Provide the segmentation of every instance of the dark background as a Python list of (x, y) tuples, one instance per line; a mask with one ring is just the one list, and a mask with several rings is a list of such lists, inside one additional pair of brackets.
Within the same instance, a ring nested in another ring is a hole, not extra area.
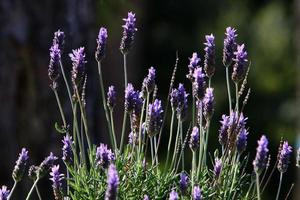
[[(100, 93), (98, 85), (97, 68), (94, 53), (96, 46), (96, 39), (100, 25), (108, 28), (109, 38), (106, 58), (103, 62), (104, 79), (106, 87), (112, 84), (117, 86), (118, 95), (123, 95), (123, 74), (122, 57), (119, 47), (122, 31), (123, 19), (129, 10), (136, 13), (138, 30), (134, 46), (128, 57), (129, 82), (133, 82), (136, 87), (140, 88), (142, 80), (150, 66), (155, 66), (158, 73), (157, 78), (159, 98), (166, 99), (170, 77), (175, 61), (176, 50), (179, 55), (179, 65), (175, 85), (182, 81), (189, 88), (189, 83), (184, 76), (187, 72), (188, 58), (197, 50), (203, 61), (204, 35), (212, 33), (216, 36), (217, 68), (212, 81), (216, 96), (216, 105), (211, 134), (211, 144), (209, 148), (212, 152), (218, 144), (216, 138), (221, 114), (227, 112), (227, 97), (225, 77), (225, 71), (221, 61), (224, 34), (226, 26), (234, 26), (238, 31), (238, 43), (245, 43), (251, 63), (249, 82), (252, 92), (249, 102), (245, 110), (245, 115), (249, 117), (248, 125), (250, 129), (248, 147), (251, 162), (255, 154), (256, 141), (262, 134), (266, 134), (270, 140), (274, 164), (278, 144), (281, 137), (288, 139), (295, 149), (297, 142), (299, 103), (297, 98), (299, 70), (299, 25), (300, 7), (298, 1), (280, 0), (269, 1), (259, 0), (196, 1), (188, 0), (154, 0), (150, 1), (102, 0), (95, 1), (89, 0), (43, 0), (0, 0), (0, 100), (1, 104), (0, 115), (0, 150), (1, 154), (0, 169), (0, 183), (12, 188), (11, 172), (18, 154), (22, 147), (26, 147), (30, 152), (30, 164), (39, 164), (50, 151), (61, 157), (61, 136), (55, 131), (54, 122), (61, 122), (54, 95), (50, 88), (47, 73), (49, 61), (49, 51), (54, 33), (58, 28), (66, 32), (66, 43), (63, 58), (64, 67), (68, 74), (71, 69), (71, 63), (67, 54), (73, 49), (85, 45), (87, 52), (88, 83), (87, 94), (89, 125), (95, 143), (108, 142), (108, 136), (100, 99)], [(296, 181), (296, 171), (293, 154), (292, 164), (284, 179), (282, 194), (287, 193), (291, 183)], [(71, 112), (63, 82), (60, 82), (59, 93), (63, 100), (64, 109), (69, 120)], [(20, 184), (16, 193), (24, 194), (32, 184), (27, 180)], [(268, 196), (277, 190), (278, 171), (272, 179)], [(45, 194), (51, 193), (50, 182), (46, 178), (40, 185)], [(118, 128), (121, 124), (122, 112), (116, 112)], [(166, 152), (162, 147), (160, 156)], [(119, 98), (119, 106), (123, 98)], [(168, 138), (165, 133), (164, 142)], [(268, 198), (273, 199), (273, 195)]]

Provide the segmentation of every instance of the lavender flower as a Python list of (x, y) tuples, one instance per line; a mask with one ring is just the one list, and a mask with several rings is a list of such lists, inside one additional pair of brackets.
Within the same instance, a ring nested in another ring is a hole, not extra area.
[(22, 153), (20, 153), (12, 174), (13, 179), (17, 182), (21, 181), (25, 171), (27, 164), (28, 158), (29, 160), (28, 151), (24, 148), (23, 147), (21, 152)]
[(234, 52), (235, 58), (232, 60), (235, 62), (233, 67), (232, 80), (236, 83), (237, 83), (242, 80), (243, 80), (246, 74), (248, 66), (247, 65), (248, 62), (247, 57), (247, 53), (244, 48), (245, 48), (245, 45), (243, 44), (237, 46), (237, 50), (238, 51)]
[(73, 63), (72, 64), (72, 82), (74, 87), (78, 87), (82, 80), (83, 80), (85, 73), (85, 65), (87, 62), (85, 59), (84, 47), (81, 47), (79, 48), (71, 51), (73, 52), (69, 54), (69, 56), (71, 59)]
[(0, 190), (0, 200), (7, 200), (9, 196), (10, 192), (11, 191), (6, 188), (8, 187), (3, 185), (1, 189)]
[(125, 109), (127, 113), (132, 113), (134, 110), (136, 114), (140, 113), (141, 109), (141, 108), (143, 101), (140, 96), (139, 93), (139, 91), (135, 91), (133, 85), (130, 83), (129, 82), (125, 90)]
[(181, 172), (180, 174), (179, 187), (182, 195), (185, 195), (188, 188), (189, 182), (189, 178), (186, 174), (185, 172)]
[(98, 38), (96, 40), (97, 44), (97, 48), (95, 53), (95, 57), (98, 62), (99, 62), (104, 58), (106, 49), (107, 37), (108, 39), (107, 29), (103, 27), (101, 27), (99, 31)]
[(55, 32), (54, 35), (53, 41), (53, 45), (57, 44), (58, 45), (58, 49), (60, 49), (61, 53), (63, 52), (65, 40), (65, 36), (64, 32), (63, 32), (59, 30)]
[(204, 50), (205, 50), (205, 54), (204, 59), (205, 57), (204, 64), (204, 69), (206, 73), (207, 77), (211, 78), (214, 74), (215, 70), (215, 39), (213, 35), (214, 34), (210, 34), (205, 36), (206, 40), (205, 46), (206, 46)]
[(220, 175), (222, 168), (222, 161), (220, 159), (216, 158), (215, 160), (214, 171), (215, 178), (218, 179)]
[(206, 120), (209, 121), (213, 114), (214, 110), (214, 99), (213, 88), (207, 88), (206, 91), (203, 101), (203, 107), (204, 111), (203, 113)]
[(202, 198), (200, 187), (197, 185), (195, 187), (194, 185), (192, 192), (192, 196), (193, 200), (201, 200)]
[(161, 105), (161, 101), (157, 99), (155, 99), (155, 101), (151, 104), (149, 104), (147, 122), (147, 133), (148, 133), (150, 137), (155, 135), (159, 132), (162, 125), (163, 119), (163, 110)]
[(51, 81), (55, 82), (59, 76), (59, 70), (61, 57), (61, 53), (58, 44), (53, 44), (50, 49), (50, 60), (48, 70), (48, 76)]
[(62, 149), (63, 155), (62, 160), (67, 163), (69, 164), (70, 163), (73, 161), (73, 157), (72, 144), (73, 144), (72, 137), (70, 137), (67, 133), (66, 137), (65, 135), (63, 141), (62, 139), (63, 145)]
[(144, 195), (144, 196), (143, 200), (150, 200), (149, 196), (148, 195)]
[(193, 84), (192, 82), (193, 90), (193, 95), (200, 100), (204, 97), (205, 91), (205, 74), (203, 72), (201, 67), (195, 69), (193, 74), (194, 80)]
[(148, 74), (146, 78), (144, 78), (143, 83), (143, 90), (145, 90), (149, 93), (150, 93), (154, 90), (155, 86), (156, 71), (154, 67), (150, 67), (148, 70)]
[(116, 165), (110, 164), (107, 175), (107, 189), (105, 195), (105, 200), (116, 200), (117, 198), (118, 189), (119, 181), (118, 173), (115, 166)]
[(277, 166), (278, 170), (282, 173), (285, 173), (287, 171), (288, 165), (290, 161), (290, 156), (292, 152), (292, 147), (290, 146), (289, 145), (287, 141), (284, 141), (284, 142), (281, 149), (279, 156), (278, 164)]
[(192, 151), (196, 151), (199, 146), (200, 138), (199, 131), (198, 127), (195, 126), (195, 128), (194, 126), (190, 137), (189, 145)]
[(55, 198), (55, 200), (63, 200), (62, 192), (61, 191), (62, 187), (62, 183), (60, 182), (64, 179), (64, 175), (62, 174), (60, 174), (59, 169), (59, 165), (54, 165), (51, 169), (50, 176), (51, 176), (50, 180), (52, 181), (52, 186)]
[(189, 66), (188, 64), (189, 71), (189, 75), (188, 73), (187, 78), (191, 80), (192, 82), (193, 78), (193, 74), (194, 70), (200, 66), (200, 63), (201, 59), (199, 58), (197, 53), (195, 52), (193, 53), (191, 58), (189, 58), (190, 62)]
[(107, 94), (107, 105), (110, 110), (111, 110), (115, 107), (116, 103), (116, 94), (115, 87), (113, 86), (109, 86)]
[(237, 150), (238, 153), (241, 154), (245, 151), (247, 144), (247, 138), (248, 132), (244, 127), (239, 133), (237, 136), (236, 146)]
[(179, 200), (179, 196), (177, 192), (173, 189), (170, 193), (169, 196), (169, 200)]
[(127, 54), (130, 49), (133, 43), (134, 39), (135, 32), (137, 31), (136, 24), (135, 26), (136, 21), (135, 14), (131, 12), (129, 12), (128, 15), (128, 17), (123, 19), (124, 22), (125, 20), (125, 25), (121, 26), (123, 27), (123, 36), (121, 42), (120, 49), (123, 54)]
[(236, 29), (229, 27), (226, 28), (226, 34), (225, 32), (226, 38), (224, 40), (223, 59), (223, 62), (224, 66), (228, 67), (229, 66), (232, 64), (234, 56), (234, 53), (236, 49), (236, 39), (237, 35), (236, 33)]
[(36, 180), (37, 177), (37, 173), (39, 169), (39, 167), (34, 165), (31, 165), (29, 168), (28, 173), (28, 177), (32, 180)]
[(50, 170), (50, 167), (51, 169), (54, 163), (56, 159), (57, 161), (57, 157), (52, 154), (54, 153), (50, 152), (49, 156), (44, 159), (44, 160), (40, 165), (37, 172), (38, 177), (41, 178)]
[(111, 150), (106, 147), (108, 146), (102, 143), (101, 143), (99, 147), (97, 147), (96, 156), (96, 164), (97, 166), (101, 166), (106, 169), (115, 159), (115, 157)]
[(173, 110), (176, 110), (177, 114), (177, 118), (183, 121), (185, 119), (187, 111), (188, 105), (188, 100), (187, 98), (189, 94), (187, 93), (186, 92), (186, 91), (183, 84), (180, 83), (178, 87), (178, 89), (172, 89), (171, 93), (170, 94), (170, 99), (171, 105)]
[(268, 141), (265, 135), (262, 135), (261, 139), (258, 142), (258, 146), (256, 150), (257, 150), (255, 160), (253, 162), (254, 169), (256, 173), (258, 173), (262, 171), (265, 167), (267, 163), (268, 155)]
[(226, 145), (228, 138), (228, 133), (229, 123), (230, 117), (225, 115), (222, 115), (222, 120), (220, 121), (221, 125), (220, 129), (219, 130), (219, 142), (222, 146)]

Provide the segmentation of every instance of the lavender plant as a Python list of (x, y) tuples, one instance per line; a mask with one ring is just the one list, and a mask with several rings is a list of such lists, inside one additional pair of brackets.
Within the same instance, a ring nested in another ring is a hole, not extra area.
[[(226, 73), (226, 81), (228, 93), (228, 113), (222, 115), (218, 134), (210, 133), (210, 125), (216, 122), (213, 117), (215, 104), (219, 100), (214, 96), (213, 75), (222, 71), (215, 59), (216, 55), (215, 38), (213, 34), (205, 36), (205, 52), (203, 66), (197, 53), (193, 53), (187, 68), (187, 77), (190, 81), (192, 91), (186, 91), (187, 87), (180, 83), (176, 89), (174, 85), (178, 61), (178, 56), (172, 74), (168, 96), (164, 106), (157, 96), (157, 85), (155, 80), (157, 72), (154, 67), (150, 67), (141, 85), (141, 91), (136, 90), (134, 86), (127, 81), (127, 68), (126, 57), (134, 45), (134, 38), (137, 30), (135, 13), (129, 12), (124, 24), (120, 48), (124, 61), (124, 108), (122, 128), (121, 134), (115, 131), (114, 118), (114, 111), (117, 101), (117, 92), (115, 86), (109, 86), (106, 94), (102, 71), (102, 61), (105, 57), (108, 32), (106, 28), (101, 27), (96, 41), (95, 59), (98, 67), (100, 91), (107, 124), (107, 132), (110, 137), (110, 144), (101, 144), (97, 146), (91, 142), (86, 109), (86, 96), (85, 89), (87, 81), (85, 49), (81, 47), (72, 51), (69, 55), (72, 62), (71, 76), (67, 77), (61, 60), (63, 53), (65, 33), (59, 30), (55, 33), (52, 45), (50, 49), (50, 59), (48, 74), (51, 82), (50, 86), (55, 95), (61, 117), (61, 125), (56, 124), (57, 131), (63, 134), (61, 153), (61, 160), (52, 153), (38, 165), (32, 165), (28, 170), (28, 177), (34, 182), (26, 198), (28, 200), (36, 194), (40, 200), (43, 196), (38, 189), (38, 182), (42, 178), (50, 174), (54, 199), (59, 200), (72, 199), (76, 200), (83, 199), (95, 200), (100, 199), (112, 200), (121, 199), (168, 199), (172, 200), (183, 199), (199, 200), (204, 199), (261, 199), (273, 173), (268, 171), (271, 155), (268, 148), (268, 139), (264, 134), (258, 142), (255, 159), (246, 155), (249, 132), (247, 120), (243, 113), (250, 94), (247, 83), (249, 69), (248, 56), (245, 45), (237, 45), (237, 38), (236, 29), (230, 27), (226, 28), (223, 53), (223, 63)], [(12, 173), (14, 184), (11, 190), (4, 186), (0, 189), (0, 199), (6, 200), (12, 197), (17, 185), (23, 178), (28, 165), (28, 151), (23, 147)], [(280, 146), (277, 158), (276, 165), (280, 173), (280, 180), (276, 199), (280, 197), (282, 179), (288, 168), (293, 148), (285, 141)], [(57, 81), (61, 76), (64, 80), (65, 88), (67, 90), (72, 111), (72, 119), (66, 118), (64, 112), (57, 89), (64, 90), (64, 86), (58, 86)], [(166, 159), (160, 156), (158, 150), (165, 150), (160, 144), (161, 136), (166, 133), (166, 126), (170, 130), (169, 134)], [(208, 151), (209, 139), (217, 137), (220, 145), (215, 151), (211, 159)], [(127, 121), (129, 117), (130, 133), (128, 137), (128, 144), (125, 144)], [(248, 159), (253, 159), (253, 167), (249, 173), (246, 169)], [(235, 84), (235, 102), (231, 98), (231, 84)], [(171, 122), (167, 125), (166, 117), (171, 106)], [(192, 94), (192, 107), (188, 108), (189, 94)], [(297, 163), (299, 167), (300, 149), (297, 153)], [(233, 72), (231, 77), (233, 82), (229, 80), (229, 72)], [(188, 161), (188, 154), (192, 154), (192, 159)], [(59, 159), (63, 165), (58, 166)], [(71, 86), (67, 79), (71, 78)], [(118, 134), (121, 141), (116, 140)], [(186, 129), (184, 123), (190, 126)], [(191, 164), (185, 167), (186, 162)], [(59, 170), (67, 172), (62, 174)]]

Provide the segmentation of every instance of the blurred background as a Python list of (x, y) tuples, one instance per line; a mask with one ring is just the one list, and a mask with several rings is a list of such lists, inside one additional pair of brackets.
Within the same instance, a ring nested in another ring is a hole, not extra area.
[[(54, 94), (49, 87), (50, 82), (47, 75), (49, 60), (49, 51), (54, 33), (58, 28), (67, 33), (63, 61), (66, 72), (70, 75), (71, 63), (68, 54), (72, 49), (85, 46), (87, 53), (87, 71), (88, 75), (87, 96), (87, 105), (90, 129), (95, 143), (109, 142), (100, 97), (100, 91), (98, 85), (97, 64), (94, 58), (94, 52), (96, 48), (96, 39), (100, 26), (108, 27), (109, 38), (106, 57), (103, 63), (104, 82), (106, 86), (115, 85), (120, 96), (118, 104), (122, 107), (123, 83), (123, 74), (122, 57), (119, 48), (122, 32), (122, 18), (126, 17), (129, 10), (136, 13), (138, 30), (134, 46), (128, 57), (128, 78), (137, 88), (141, 88), (141, 83), (150, 66), (157, 67), (158, 98), (166, 99), (169, 83), (178, 50), (179, 62), (175, 86), (180, 82), (185, 83), (187, 88), (191, 88), (185, 76), (189, 59), (193, 52), (198, 52), (203, 60), (204, 38), (206, 34), (214, 33), (216, 40), (217, 67), (212, 82), (216, 95), (216, 105), (211, 134), (211, 151), (218, 147), (217, 134), (221, 115), (228, 110), (224, 67), (221, 60), (225, 28), (230, 25), (238, 30), (238, 43), (245, 43), (251, 63), (249, 82), (252, 92), (249, 102), (243, 114), (249, 117), (248, 124), (250, 133), (248, 144), (250, 162), (255, 155), (256, 142), (261, 134), (266, 134), (270, 139), (272, 158), (271, 165), (275, 162), (279, 142), (281, 137), (288, 139), (295, 149), (299, 146), (299, 130), (300, 118), (298, 114), (300, 105), (299, 59), (300, 45), (300, 0), (247, 0), (243, 1), (235, 0), (220, 1), (216, 0), (204, 1), (198, 0), (164, 0), (141, 1), (135, 0), (43, 0), (0, 0), (0, 100), (1, 104), (0, 115), (0, 150), (1, 154), (0, 169), (0, 185), (5, 184), (11, 189), (13, 182), (10, 176), (18, 154), (23, 146), (30, 151), (30, 164), (39, 164), (50, 151), (61, 157), (62, 136), (55, 131), (54, 124), (61, 121)], [(287, 194), (291, 184), (297, 182), (297, 173), (293, 154), (290, 170), (286, 173), (282, 190), (282, 199)], [(61, 80), (59, 90), (67, 117), (72, 117), (66, 91)], [(279, 174), (277, 169), (268, 191), (264, 194), (266, 199), (274, 199), (274, 192), (277, 188)], [(23, 199), (22, 195), (29, 189), (31, 182), (27, 180), (21, 183), (17, 190), (16, 199)], [(46, 196), (51, 193), (50, 182), (45, 178), (40, 186)], [(300, 199), (300, 189), (297, 185), (293, 190), (290, 199)], [(122, 112), (116, 112), (117, 127), (121, 126)], [(161, 148), (161, 155), (167, 151)], [(251, 161), (248, 169), (251, 173)], [(167, 138), (165, 133), (163, 140)]]

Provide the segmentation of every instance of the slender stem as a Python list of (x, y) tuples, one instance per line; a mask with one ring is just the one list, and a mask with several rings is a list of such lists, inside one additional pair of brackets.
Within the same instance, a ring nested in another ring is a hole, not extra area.
[(123, 119), (122, 130), (121, 139), (120, 148), (119, 146), (120, 154), (122, 152), (123, 148), (124, 139), (126, 126), (127, 116), (127, 114), (125, 110), (124, 112)]
[[(76, 147), (76, 140), (77, 142), (79, 147), (80, 153), (80, 157), (84, 164), (85, 162), (85, 158), (83, 152), (83, 148), (82, 146), (80, 134), (78, 129), (77, 118), (77, 105), (75, 102), (73, 109), (73, 134), (75, 145), (75, 149)], [(77, 141), (76, 139), (77, 137)]]
[(279, 199), (279, 196), (281, 188), (282, 182), (283, 174), (281, 171), (280, 176), (280, 180), (277, 192), (276, 199), (277, 200)]
[(115, 132), (114, 124), (113, 115), (113, 110), (110, 110), (110, 116), (111, 120), (110, 118), (111, 123), (111, 127), (113, 140), (114, 145), (115, 149), (115, 154), (117, 150), (117, 146)]
[(193, 95), (192, 100), (193, 100), (192, 103), (192, 125), (194, 128), (195, 124), (195, 98)]
[[(204, 146), (203, 148), (204, 142), (203, 144), (204, 135), (202, 129), (202, 119), (203, 113), (202, 115), (203, 109), (202, 111), (202, 106), (199, 106), (200, 108), (199, 107), (200, 111), (200, 115), (199, 130), (199, 138), (200, 136), (199, 140), (200, 142), (199, 149), (199, 153), (197, 173), (197, 177), (199, 177), (200, 171), (202, 167), (201, 164), (202, 166), (202, 160), (203, 150)], [(201, 104), (203, 103), (201, 102), (200, 102)]]
[(65, 118), (63, 110), (61, 104), (58, 94), (56, 88), (53, 88), (54, 93), (56, 98), (59, 109), (63, 123), (64, 128), (66, 128), (67, 127)]
[(124, 64), (123, 62), (124, 70), (124, 87), (125, 89), (128, 83), (127, 80), (127, 65), (126, 60), (127, 62), (126, 55), (127, 54), (123, 54), (123, 60)]
[(16, 187), (18, 182), (16, 181), (14, 181), (14, 184), (7, 199), (7, 200), (11, 200), (10, 199)]
[(211, 77), (209, 77), (209, 89), (211, 86)]
[(61, 60), (59, 61), (61, 70), (63, 77), (67, 90), (69, 99), (72, 109), (73, 109), (73, 102), (70, 88), (67, 80), (65, 75), (64, 68), (62, 64)]
[[(142, 130), (143, 120), (144, 114), (145, 104), (145, 100), (143, 101), (143, 105), (142, 107), (140, 120), (139, 127), (139, 131), (138, 140), (139, 144), (138, 149), (138, 157), (139, 161), (141, 159), (140, 156), (142, 150), (141, 146), (142, 148), (142, 138), (143, 140), (142, 135)], [(145, 138), (145, 135), (144, 136)]]
[(170, 127), (169, 140), (168, 145), (167, 156), (165, 166), (165, 170), (167, 169), (168, 165), (169, 158), (171, 146), (173, 133), (173, 127), (174, 119), (175, 111), (173, 108), (172, 111), (171, 123)]
[(206, 166), (207, 156), (207, 149), (209, 136), (210, 124), (210, 120), (207, 125), (207, 128), (205, 134), (206, 134), (205, 136), (205, 140), (204, 153), (205, 151), (204, 156), (204, 163)]
[[(181, 148), (183, 148), (184, 142), (183, 138), (182, 121), (181, 123), (180, 130), (181, 144)], [(182, 162), (182, 170), (183, 172), (185, 167), (184, 162), (184, 153), (183, 153), (181, 158)]]
[(252, 188), (254, 181), (251, 181), (251, 183), (247, 192), (246, 195), (245, 199), (248, 199), (249, 194)]
[(192, 158), (193, 156), (192, 161), (192, 178), (191, 176), (192, 182), (192, 189), (194, 187), (194, 183), (196, 171), (196, 151), (192, 150)]
[(39, 177), (37, 177), (37, 178), (33, 184), (26, 198), (26, 200), (30, 200), (29, 199), (33, 191), (39, 180)]
[(42, 200), (42, 198), (37, 185), (35, 187), (39, 200)]
[(229, 114), (231, 112), (232, 108), (231, 92), (230, 88), (229, 75), (229, 67), (226, 67), (226, 75), (227, 89), (228, 94), (229, 106)]
[(105, 92), (104, 86), (102, 72), (101, 67), (101, 63), (99, 60), (98, 65), (99, 82), (101, 91), (101, 93), (103, 106), (104, 112), (105, 110), (105, 115), (107, 123), (108, 129), (110, 136), (111, 142), (113, 146), (113, 147), (116, 151), (116, 147), (114, 141), (112, 140), (113, 138), (112, 134), (111, 123), (109, 117), (108, 111), (106, 103)]
[(173, 167), (173, 165), (176, 159), (177, 150), (178, 146), (178, 142), (180, 129), (180, 116), (178, 117), (177, 132), (176, 137), (175, 144), (173, 152), (172, 163), (171, 161), (170, 169), (174, 168)]
[(85, 163), (86, 163), (86, 159), (85, 146), (83, 132), (84, 132), (83, 127), (83, 120), (81, 115), (80, 126), (80, 135), (81, 141), (82, 151), (84, 162)]
[(68, 168), (66, 174), (67, 172), (67, 196), (69, 196), (70, 190), (69, 182), (70, 178), (70, 175), (69, 170)]
[[(154, 142), (154, 150), (156, 150), (157, 145), (156, 142), (157, 144), (156, 139), (156, 134), (153, 138)], [(157, 165), (158, 165), (158, 155), (156, 154), (155, 153), (154, 158)]]
[(152, 142), (153, 137), (151, 135), (150, 140), (150, 145), (151, 153), (152, 163), (153, 166), (154, 162), (154, 158), (153, 155), (154, 157), (153, 148), (153, 140)]
[(238, 83), (235, 83), (236, 95), (236, 111), (239, 112), (239, 96), (238, 87)]
[(259, 175), (257, 171), (256, 174), (256, 181), (257, 195), (258, 200), (261, 200), (260, 191), (259, 179)]

